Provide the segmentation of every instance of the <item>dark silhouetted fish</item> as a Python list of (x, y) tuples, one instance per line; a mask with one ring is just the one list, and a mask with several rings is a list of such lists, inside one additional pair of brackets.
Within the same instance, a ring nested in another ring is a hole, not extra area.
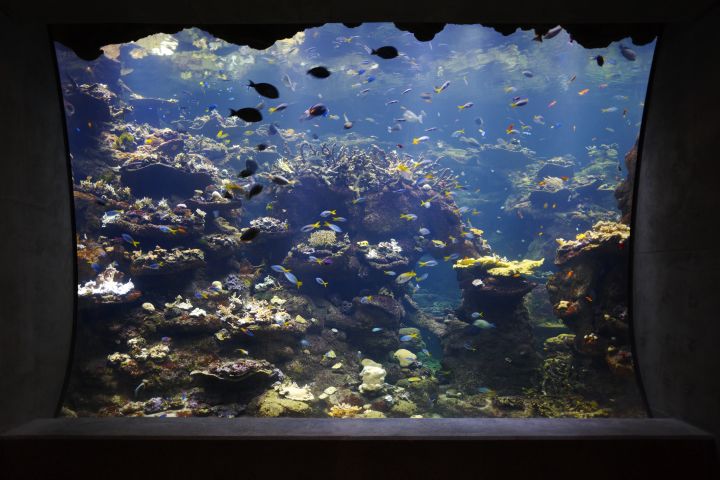
[(248, 84), (248, 87), (254, 88), (258, 94), (264, 97), (272, 99), (277, 99), (279, 96), (279, 92), (276, 87), (268, 83), (255, 83), (250, 80)]
[(234, 116), (239, 118), (247, 122), (257, 122), (262, 121), (262, 116), (259, 110), (255, 108), (248, 108), (250, 107), (237, 110), (230, 109), (230, 116)]
[(247, 167), (238, 174), (239, 178), (244, 178), (248, 177), (252, 175), (257, 171), (258, 167), (258, 166), (257, 162), (252, 159), (247, 159), (246, 162), (245, 167)]
[(307, 70), (307, 74), (308, 74), (316, 78), (328, 78), (331, 74), (331, 73), (327, 68), (322, 66), (318, 66), (311, 69)]
[(260, 232), (260, 229), (256, 227), (250, 227), (242, 232), (240, 238), (241, 241), (250, 241), (256, 238)]
[(384, 59), (390, 59), (394, 58), (398, 56), (398, 51), (395, 47), (391, 46), (385, 46), (378, 49), (371, 50), (371, 55), (376, 55)]
[(247, 194), (247, 199), (250, 199), (257, 195), (261, 193), (264, 187), (260, 184), (254, 184), (250, 189)]

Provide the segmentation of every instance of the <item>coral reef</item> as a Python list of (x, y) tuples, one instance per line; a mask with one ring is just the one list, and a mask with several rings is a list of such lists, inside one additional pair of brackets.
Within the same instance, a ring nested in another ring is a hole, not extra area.
[[(529, 124), (490, 144), (468, 130), (418, 147), (386, 141), (362, 131), (376, 120), (355, 118), (358, 127), (340, 135), (332, 129), (294, 128), (277, 104), (257, 106), (266, 120), (251, 124), (207, 104), (206, 89), (245, 77), (262, 53), (234, 48), (195, 29), (109, 48), (116, 60), (96, 64), (97, 79), (73, 62), (71, 83), (64, 86), (73, 168), (77, 230), (78, 298), (78, 349), (64, 412), (68, 415), (166, 416), (383, 418), (564, 416), (585, 418), (633, 412), (633, 361), (629, 345), (626, 287), (628, 224), (636, 149), (625, 157), (630, 176), (615, 189), (623, 216), (621, 224), (611, 199), (618, 144), (589, 145), (589, 162), (569, 156), (539, 155), (519, 141), (533, 129)], [(128, 70), (157, 62), (172, 65), (176, 82), (193, 90), (167, 99), (137, 94), (123, 78)], [(216, 50), (233, 49), (233, 62)], [(300, 42), (290, 39), (273, 51)]]
[(174, 274), (203, 267), (205, 264), (203, 251), (198, 249), (185, 249), (175, 248), (168, 250), (158, 246), (153, 250), (146, 253), (139, 251), (133, 251), (130, 255), (130, 271), (133, 276), (156, 275), (167, 275)]

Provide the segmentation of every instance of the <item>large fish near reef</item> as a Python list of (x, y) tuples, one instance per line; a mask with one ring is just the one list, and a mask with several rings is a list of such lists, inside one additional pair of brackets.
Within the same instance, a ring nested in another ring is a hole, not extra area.
[(403, 114), (403, 119), (408, 122), (414, 123), (418, 123), (422, 124), (423, 122), (423, 116), (426, 114), (422, 111), (420, 115), (417, 115), (413, 112), (410, 110), (406, 110)]

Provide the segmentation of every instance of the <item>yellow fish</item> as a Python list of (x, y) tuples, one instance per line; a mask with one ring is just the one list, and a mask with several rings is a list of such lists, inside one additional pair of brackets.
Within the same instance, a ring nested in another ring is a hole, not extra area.
[(398, 275), (395, 282), (401, 284), (406, 283), (412, 278), (417, 276), (416, 272), (412, 271), (411, 271)]
[(357, 244), (360, 247), (365, 247), (369, 246), (369, 242), (365, 240), (361, 241), (358, 241)]
[(244, 190), (245, 189), (241, 186), (237, 184), (230, 182), (223, 185), (223, 186), (226, 190), (231, 191), (239, 190), (240, 191)]
[(440, 248), (444, 248), (448, 245), (444, 242), (439, 240), (432, 240), (432, 243), (436, 246)]
[(216, 137), (220, 139), (228, 138), (229, 134), (225, 132), (222, 131), (224, 130), (220, 130), (217, 134)]

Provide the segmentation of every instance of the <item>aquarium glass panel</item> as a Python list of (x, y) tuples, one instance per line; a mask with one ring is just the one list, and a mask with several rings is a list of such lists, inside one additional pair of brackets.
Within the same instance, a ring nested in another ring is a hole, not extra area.
[(348, 28), (335, 23), (303, 31), (262, 51), (231, 44), (198, 29), (149, 36), (130, 43), (107, 46), (95, 61), (83, 61), (62, 44), (56, 44), (73, 178), (78, 277), (77, 339), (63, 414), (68, 416), (453, 417), (624, 417), (645, 415), (636, 382), (628, 319), (630, 214), (638, 138), (654, 44), (613, 43), (602, 49), (585, 49), (558, 27), (541, 36), (521, 29), (508, 36), (478, 25), (448, 25), (428, 43), (387, 23)]

